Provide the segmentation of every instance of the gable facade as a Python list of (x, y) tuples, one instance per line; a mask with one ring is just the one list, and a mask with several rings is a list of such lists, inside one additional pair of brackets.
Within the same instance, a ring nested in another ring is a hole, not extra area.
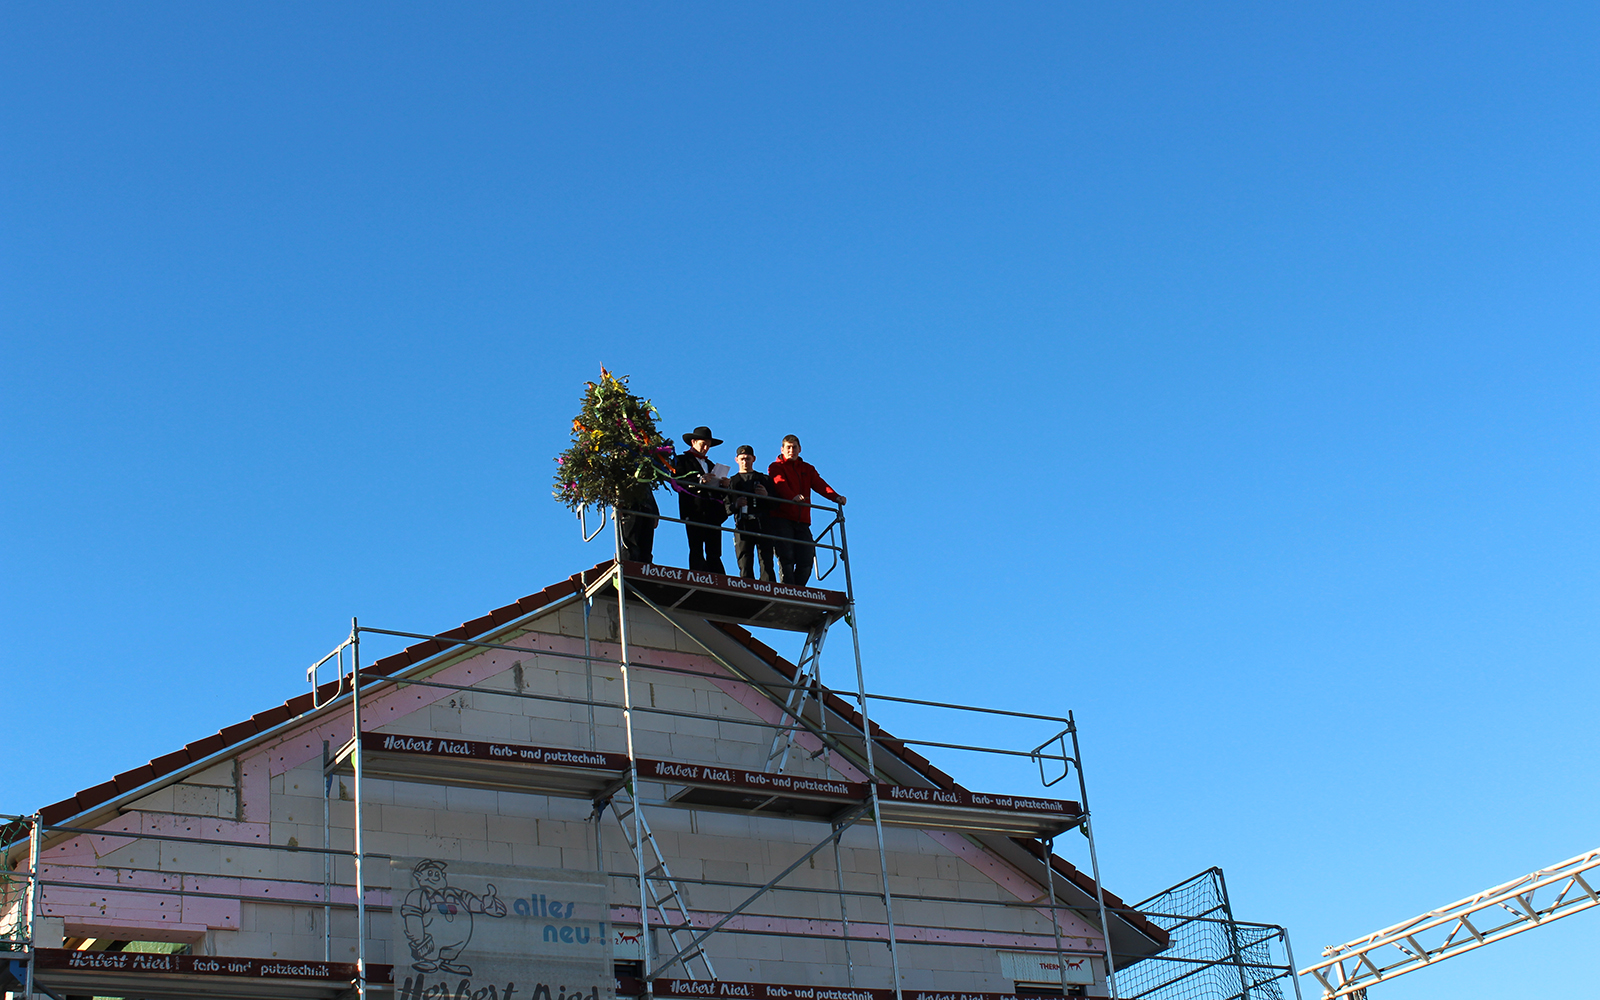
[[(908, 825), (884, 826), (882, 855), (869, 812), (830, 839), (833, 804), (799, 812), (750, 809), (749, 781), (731, 799), (719, 787), (695, 800), (696, 782), (768, 773), (787, 690), (761, 683), (763, 669), (794, 677), (796, 670), (738, 626), (628, 606), (632, 747), (628, 745), (616, 601), (596, 600), (589, 612), (576, 585), (509, 623), (492, 623), (476, 633), (495, 647), (416, 648), (379, 666), (391, 677), (362, 691), (362, 749), (354, 748), (350, 700), (325, 684), (316, 706), (181, 772), (79, 813), (70, 830), (42, 837), (35, 937), (41, 947), (133, 940), (187, 945), (191, 958), (387, 966), (401, 979), (413, 957), (398, 953), (386, 857), (597, 873), (605, 878), (617, 968), (638, 974), (677, 952), (689, 937), (662, 924), (722, 925), (697, 957), (662, 971), (673, 979), (773, 984), (884, 989), (893, 987), (884, 881), (892, 900), (903, 990), (1011, 993), (1019, 954), (1053, 962), (1055, 950), (1103, 986), (1102, 933), (1092, 911), (1048, 908), (1042, 854), (1013, 837)], [(860, 759), (798, 731), (783, 771), (807, 789), (861, 789), (869, 778)], [(653, 841), (646, 863), (669, 865), (676, 898), (650, 909), (645, 933), (631, 820), (636, 792)], [(353, 751), (364, 753), (360, 787), (367, 934), (357, 938)], [(520, 782), (519, 758), (544, 753), (579, 785)], [(1113, 945), (1157, 949), (1165, 942), (1134, 918), (1118, 918)], [(934, 789), (944, 776), (903, 746), (891, 761)], [(630, 754), (642, 762), (636, 787), (604, 787), (607, 769)], [(1049, 859), (1059, 873), (1057, 898), (1085, 879), (1059, 859)], [(797, 863), (776, 889), (748, 898)], [(849, 706), (836, 704), (834, 724), (848, 722)]]

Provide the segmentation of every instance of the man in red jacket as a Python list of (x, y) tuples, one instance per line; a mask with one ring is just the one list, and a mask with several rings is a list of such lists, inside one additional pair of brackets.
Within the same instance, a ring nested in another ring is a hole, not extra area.
[(770, 533), (784, 538), (775, 545), (781, 583), (803, 587), (809, 582), (814, 562), (814, 540), (811, 533), (811, 508), (802, 504), (809, 504), (813, 491), (843, 506), (847, 500), (825, 482), (814, 467), (800, 459), (801, 446), (798, 437), (792, 434), (784, 437), (781, 448), (782, 456), (769, 465), (769, 476), (773, 481), (778, 497), (799, 503), (772, 503), (768, 519)]

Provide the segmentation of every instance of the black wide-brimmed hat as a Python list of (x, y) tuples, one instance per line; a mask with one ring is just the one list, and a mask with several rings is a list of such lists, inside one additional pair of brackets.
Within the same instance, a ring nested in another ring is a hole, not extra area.
[(708, 427), (702, 425), (687, 433), (682, 436), (683, 441), (688, 444), (697, 439), (709, 440), (710, 446), (722, 445), (723, 441), (714, 437)]

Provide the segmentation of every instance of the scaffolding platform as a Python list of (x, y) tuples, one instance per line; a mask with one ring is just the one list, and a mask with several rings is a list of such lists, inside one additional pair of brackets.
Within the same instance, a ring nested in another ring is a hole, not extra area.
[(1080, 803), (1066, 800), (973, 792), (962, 789), (944, 789), (879, 783), (878, 794), (883, 823), (891, 825), (1037, 838), (1050, 838), (1078, 826), (1083, 815)]
[[(354, 963), (119, 952), (81, 951), (40, 947), (33, 952), (34, 982), (57, 995), (116, 995), (169, 998), (237, 998), (271, 1000), (333, 1000), (351, 995), (359, 974)], [(392, 992), (392, 967), (367, 963), (366, 978), (368, 993)]]
[[(623, 574), (632, 598), (636, 592), (663, 609), (682, 611), (707, 619), (804, 632), (824, 627), (845, 616), (849, 600), (844, 592), (754, 580), (645, 563), (622, 562)], [(587, 595), (613, 585), (613, 569), (608, 563), (573, 578)]]
[[(621, 786), (631, 770), (625, 754), (531, 745), (367, 732), (362, 734), (363, 766), (369, 776), (411, 782), (450, 784), (488, 789), (593, 799)], [(870, 801), (867, 782), (642, 758), (638, 758), (639, 778), (669, 786), (668, 803), (679, 806), (772, 815), (783, 818), (832, 819)], [(1079, 824), (1082, 806), (1073, 801), (883, 783), (876, 785), (884, 824), (1032, 837), (1052, 837)], [(352, 744), (346, 744), (328, 763), (328, 771), (346, 773), (353, 769)]]
[[(667, 797), (672, 804), (741, 812), (761, 812), (785, 818), (832, 819), (869, 801), (870, 793), (867, 783), (718, 766), (639, 759), (640, 778), (682, 788)], [(1083, 814), (1079, 802), (880, 783), (876, 787), (882, 821), (890, 825), (1031, 837), (1052, 837), (1078, 825)]]
[(688, 764), (640, 758), (639, 763), (641, 779), (658, 781), (678, 789), (667, 794), (668, 801), (677, 805), (748, 813), (759, 812), (785, 818), (831, 819), (866, 802), (869, 794), (866, 783), (698, 764)]
[[(621, 781), (631, 768), (627, 755), (594, 750), (579, 750), (531, 745), (367, 732), (361, 734), (362, 766), (368, 776), (409, 782), (440, 783), (485, 789), (590, 798)], [(328, 772), (353, 772), (353, 744), (347, 743), (327, 764)]]

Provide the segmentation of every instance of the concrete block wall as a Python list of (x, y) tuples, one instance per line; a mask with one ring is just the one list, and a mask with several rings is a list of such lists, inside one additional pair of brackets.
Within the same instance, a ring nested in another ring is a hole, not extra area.
[[(430, 676), (472, 689), (389, 688), (389, 709), (372, 711), (372, 731), (625, 751), (621, 711), (587, 705), (525, 697), (532, 695), (622, 703), (619, 669), (552, 654), (582, 650), (583, 614), (574, 605), (535, 621), (520, 641), (544, 651), (487, 650), (455, 660)], [(370, 779), (363, 784), (363, 840), (369, 854), (610, 871), (615, 921), (637, 920), (636, 861), (611, 813), (596, 828), (584, 799)], [(314, 852), (103, 839), (92, 855), (75, 859), (111, 871), (110, 882), (152, 872), (176, 874), (212, 889), (238, 888), (234, 910), (186, 925), (205, 954), (320, 960), (325, 931), (332, 932), (332, 960), (351, 961), (356, 953), (354, 909), (322, 910), (324, 857)], [(1050, 921), (1033, 908), (980, 905), (1019, 900), (994, 877), (996, 861), (969, 842), (906, 829), (887, 828), (888, 878), (902, 936), (934, 942), (900, 949), (907, 987), (1006, 990), (995, 948), (1051, 935)], [(773, 730), (753, 723), (772, 708), (724, 671), (693, 640), (646, 610), (630, 616), (635, 750), (641, 756), (765, 769)], [(321, 741), (342, 742), (349, 732), (324, 719), (273, 745), (151, 793), (132, 805), (139, 814), (224, 821), (235, 838), (247, 827), (275, 846), (352, 848), (352, 778), (337, 775), (327, 795), (328, 827), (325, 835)], [(825, 823), (656, 806), (673, 789), (643, 782), (640, 789), (657, 843), (676, 877), (764, 883), (829, 834)], [(844, 833), (838, 852), (824, 846), (784, 883), (825, 892), (770, 892), (731, 925), (748, 930), (837, 934), (840, 924), (839, 877), (847, 890), (877, 894), (882, 884), (874, 830), (862, 824)], [(843, 942), (748, 932), (717, 936), (708, 950), (721, 977), (836, 986), (848, 982)], [(388, 866), (376, 857), (367, 864), (370, 962), (389, 962)], [(684, 897), (702, 925), (745, 900), (751, 888), (689, 884)], [(889, 952), (882, 942), (856, 941), (849, 947), (858, 985), (888, 985)], [(854, 935), (881, 934), (886, 916), (881, 898), (855, 896), (845, 902)], [(615, 656), (616, 608), (602, 603), (588, 619), (593, 655)], [(354, 902), (352, 862), (333, 860), (334, 903)], [(794, 755), (790, 772), (832, 777), (826, 761)], [(659, 928), (652, 936), (659, 955), (677, 950)], [(702, 678), (650, 668), (665, 665), (717, 676)], [(985, 944), (967, 949), (936, 942), (953, 937)], [(1086, 941), (1089, 928), (1063, 925)]]
[(233, 761), (225, 761), (153, 792), (136, 800), (128, 806), (129, 810), (234, 819), (240, 819), (239, 775)]

